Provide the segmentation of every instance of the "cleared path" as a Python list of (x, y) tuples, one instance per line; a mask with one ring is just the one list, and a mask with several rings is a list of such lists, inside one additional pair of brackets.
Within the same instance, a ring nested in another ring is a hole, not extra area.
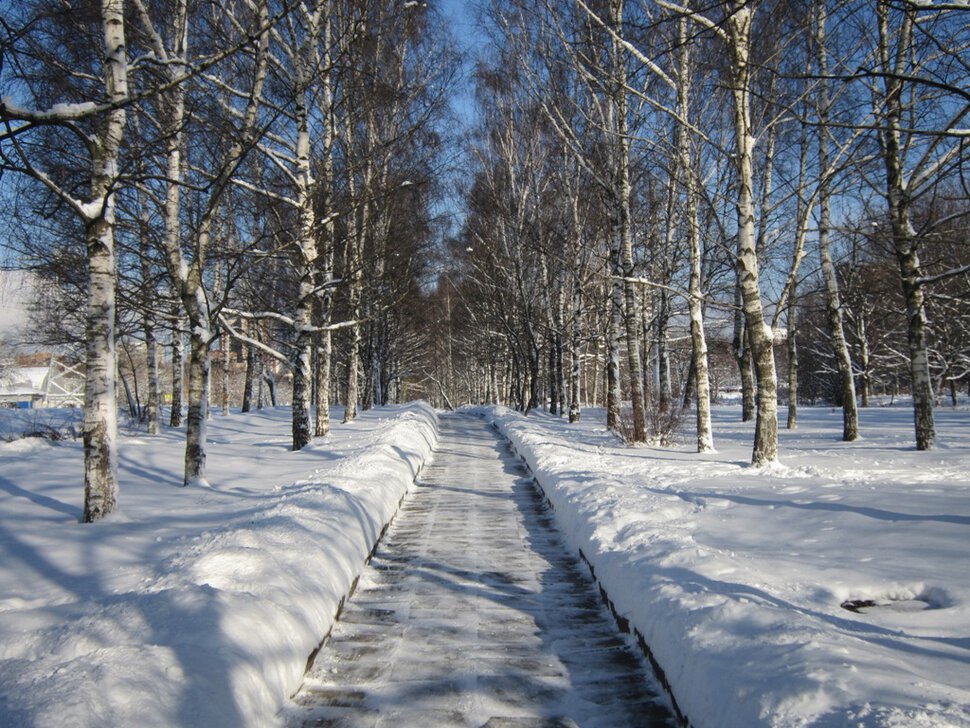
[(574, 726), (610, 728), (675, 725), (645, 664), (617, 630), (583, 568), (563, 547), (550, 514), (519, 463), (490, 427), (477, 418), (451, 414), (442, 418), (439, 446), (416, 491), (408, 497), (316, 660), (287, 717), (290, 726), (386, 726), (428, 728), (436, 726)]

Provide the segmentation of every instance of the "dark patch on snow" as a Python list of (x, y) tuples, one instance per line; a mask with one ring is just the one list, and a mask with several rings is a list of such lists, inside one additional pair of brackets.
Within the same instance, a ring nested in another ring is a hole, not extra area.
[(914, 597), (885, 596), (874, 598), (863, 598), (846, 600), (840, 604), (841, 608), (859, 614), (865, 614), (872, 610), (883, 610), (910, 613), (945, 608), (949, 603), (943, 590), (933, 589), (928, 589)]
[(862, 609), (876, 606), (876, 601), (869, 599), (857, 599), (853, 600), (847, 600), (840, 604), (841, 608), (860, 614)]

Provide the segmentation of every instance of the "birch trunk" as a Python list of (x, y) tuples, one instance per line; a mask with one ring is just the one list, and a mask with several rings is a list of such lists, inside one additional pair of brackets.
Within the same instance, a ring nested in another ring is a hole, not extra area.
[(843, 441), (855, 441), (859, 436), (856, 397), (853, 368), (844, 329), (841, 299), (838, 280), (830, 249), (830, 201), (828, 172), (830, 155), (828, 129), (829, 114), (828, 63), (825, 40), (826, 34), (825, 3), (817, 3), (816, 31), (820, 80), (817, 92), (819, 100), (819, 167), (823, 175), (820, 181), (819, 198), (819, 221), (818, 240), (822, 271), (825, 284), (827, 319), (831, 343), (836, 361), (840, 384), (843, 413)]
[(798, 413), (798, 365), (797, 326), (798, 276), (801, 264), (805, 256), (805, 248), (813, 203), (804, 199), (810, 143), (807, 125), (802, 125), (799, 146), (800, 151), (797, 184), (797, 198), (795, 214), (797, 220), (794, 245), (787, 280), (780, 300), (776, 306), (775, 326), (783, 311), (786, 317), (788, 368), (787, 366), (788, 400), (786, 427), (790, 430), (796, 429)]
[(230, 342), (227, 334), (223, 336), (222, 345), (222, 367), (221, 371), (222, 377), (222, 415), (227, 417), (230, 413)]
[(621, 409), (620, 372), (620, 343), (622, 316), (622, 291), (621, 284), (616, 274), (618, 266), (616, 259), (616, 251), (612, 251), (610, 257), (614, 275), (609, 302), (610, 309), (606, 339), (607, 358), (605, 366), (605, 377), (607, 420), (607, 429), (618, 433), (620, 429)]
[(313, 438), (311, 411), (312, 369), (311, 365), (313, 340), (312, 319), (316, 286), (316, 270), (318, 254), (314, 230), (315, 220), (312, 195), (314, 184), (310, 168), (309, 112), (304, 96), (309, 81), (302, 81), (297, 93), (297, 169), (299, 229), (297, 243), (299, 253), (300, 278), (296, 311), (294, 316), (296, 339), (294, 346), (295, 356), (293, 361), (292, 448), (295, 452), (306, 446)]
[(570, 351), (569, 406), (568, 422), (577, 423), (581, 417), (581, 389), (582, 367), (582, 329), (581, 322), (582, 310), (581, 287), (577, 284), (574, 289), (573, 298), (573, 320), (571, 326)]
[(555, 415), (562, 417), (566, 412), (567, 405), (566, 404), (566, 369), (564, 360), (566, 348), (563, 333), (557, 332), (555, 344), (556, 348), (556, 354), (555, 358), (556, 370), (555, 382), (558, 394), (558, 409)]
[[(681, 18), (678, 28), (678, 56), (675, 74), (677, 118), (675, 128), (675, 169), (673, 176), (678, 186), (683, 190), (684, 200), (683, 227), (687, 236), (690, 255), (690, 271), (687, 300), (689, 313), (692, 353), (683, 405), (689, 406), (691, 388), (696, 395), (696, 444), (698, 452), (712, 452), (714, 448), (710, 406), (709, 358), (704, 327), (702, 281), (702, 248), (698, 220), (699, 180), (690, 146), (689, 130), (685, 126), (689, 118), (694, 68), (691, 46), (687, 41), (688, 27), (686, 18)], [(674, 216), (676, 196), (672, 185), (668, 206), (669, 216)], [(665, 245), (668, 252), (672, 247), (673, 223), (665, 236)]]
[[(657, 311), (655, 320), (656, 366), (657, 403), (659, 412), (664, 413), (670, 411), (671, 401), (671, 384), (669, 359), (668, 335), (671, 310), (669, 293), (665, 289), (661, 289), (656, 292)], [(669, 280), (668, 276), (663, 271), (661, 275), (663, 280)]]
[[(714, 444), (711, 417), (709, 363), (703, 315), (703, 294), (701, 289), (702, 263), (702, 250), (699, 225), (697, 220), (699, 195), (697, 174), (690, 150), (688, 132), (683, 123), (677, 123), (677, 140), (678, 166), (684, 177), (685, 211), (684, 216), (690, 251), (690, 271), (688, 303), (692, 349), (693, 379), (696, 396), (696, 439), (697, 453), (713, 452)], [(677, 84), (678, 106), (681, 119), (688, 120), (690, 108), (692, 62), (690, 46), (686, 41), (687, 33), (687, 21), (681, 21), (679, 34), (681, 49), (681, 56)]]
[[(696, 394), (696, 434), (697, 452), (714, 452), (714, 443), (711, 416), (708, 352), (704, 327), (702, 294), (700, 285), (701, 275), (699, 235), (695, 232), (691, 234), (691, 269), (689, 285), (689, 310), (694, 369), (694, 386)], [(696, 224), (691, 224), (692, 228), (696, 229)]]
[(207, 333), (194, 330), (190, 335), (188, 375), (188, 404), (186, 420), (186, 442), (184, 460), (183, 486), (196, 485), (207, 485), (205, 474), (206, 454), (206, 431), (208, 414), (210, 365), (209, 346)]
[(159, 415), (159, 405), (160, 401), (159, 388), (158, 343), (155, 331), (156, 326), (153, 296), (155, 292), (147, 289), (148, 283), (152, 278), (149, 254), (149, 245), (147, 233), (151, 226), (149, 204), (144, 191), (139, 191), (139, 214), (141, 218), (140, 251), (141, 280), (144, 292), (141, 297), (142, 315), (142, 326), (145, 342), (148, 388), (145, 416), (147, 434), (156, 435), (160, 432)]
[(581, 416), (582, 345), (583, 326), (582, 285), (582, 274), (581, 245), (582, 227), (579, 211), (579, 192), (575, 189), (570, 203), (574, 252), (572, 264), (574, 279), (572, 286), (572, 299), (571, 303), (572, 313), (570, 321), (569, 347), (568, 420), (571, 424), (578, 422)]
[(558, 414), (559, 408), (559, 392), (557, 384), (556, 361), (556, 337), (555, 333), (551, 333), (547, 338), (547, 363), (546, 380), (549, 391), (548, 402), (549, 400), (548, 410), (549, 414), (554, 415)]
[[(117, 431), (115, 321), (116, 271), (114, 228), (115, 203), (112, 188), (117, 172), (118, 157), (126, 122), (124, 106), (108, 112), (101, 136), (92, 145), (91, 199), (98, 208), (97, 215), (86, 222), (86, 239), (89, 273), (85, 331), (86, 337), (86, 374), (83, 433), (84, 455), (84, 522), (92, 522), (108, 515), (115, 509), (118, 501), (117, 456)], [(101, 0), (102, 28), (105, 55), (103, 66), (106, 95), (113, 102), (122, 102), (128, 96), (126, 47), (124, 23), (124, 4), (122, 0)]]
[[(172, 407), (170, 421), (172, 427), (180, 427), (183, 421), (184, 357), (184, 345), (182, 330), (184, 304), (181, 286), (185, 273), (181, 260), (181, 222), (182, 134), (185, 111), (185, 92), (182, 84), (177, 84), (165, 94), (165, 121), (168, 132), (166, 140), (166, 173), (167, 181), (164, 214), (164, 244), (169, 265), (169, 274), (177, 300), (173, 305), (173, 316), (176, 326), (172, 343)], [(170, 77), (178, 77), (184, 70), (184, 63), (188, 45), (188, 27), (185, 1), (179, 0), (174, 14), (173, 35), (176, 43), (171, 55), (160, 42), (156, 44), (155, 53), (162, 62), (173, 61), (169, 68)]]
[(144, 329), (146, 349), (148, 388), (146, 410), (146, 425), (148, 434), (155, 435), (159, 434), (160, 428), (158, 412), (160, 399), (159, 389), (158, 345), (154, 330), (154, 321), (146, 317), (144, 323)]
[[(638, 333), (638, 309), (636, 301), (636, 287), (633, 281), (634, 271), (630, 205), (631, 190), (630, 181), (630, 150), (627, 96), (627, 77), (625, 63), (625, 52), (617, 38), (612, 39), (613, 80), (614, 86), (612, 100), (615, 110), (617, 181), (617, 218), (614, 233), (619, 239), (615, 243), (619, 248), (622, 271), (623, 320), (625, 327), (633, 421), (632, 438), (634, 442), (642, 442), (646, 440), (645, 416), (643, 394), (643, 372)], [(619, 36), (623, 33), (624, 0), (610, 0), (611, 22)]]
[(867, 313), (861, 310), (855, 324), (855, 333), (859, 349), (859, 362), (861, 370), (860, 385), (860, 404), (862, 408), (868, 408), (871, 388), (871, 363), (869, 353), (869, 347), (867, 335)]
[(738, 367), (742, 399), (742, 405), (741, 422), (747, 422), (755, 418), (755, 385), (751, 353), (746, 326), (741, 285), (741, 271), (739, 266), (736, 273), (735, 290), (735, 307), (732, 345), (735, 361)]
[(184, 361), (184, 343), (182, 329), (183, 318), (181, 305), (177, 300), (173, 305), (173, 313), (174, 327), (171, 344), (172, 366), (172, 386), (170, 419), (169, 423), (171, 427), (181, 427), (183, 420)]
[[(317, 385), (318, 399), (315, 421), (315, 430), (318, 437), (326, 436), (330, 429), (330, 400), (332, 357), (332, 332), (327, 328), (332, 320), (333, 295), (332, 291), (335, 238), (335, 227), (333, 218), (329, 215), (322, 225), (323, 250), (320, 256), (320, 282), (323, 288), (319, 301), (320, 310), (319, 319), (323, 329), (318, 336), (317, 363)], [(321, 112), (324, 118), (323, 156), (320, 186), (328, 206), (331, 201), (330, 191), (335, 183), (334, 168), (334, 146), (336, 139), (335, 113), (331, 74), (327, 71), (323, 73), (321, 80), (322, 104)], [(332, 32), (330, 5), (328, 1), (324, 16), (321, 35), (323, 69), (332, 68), (331, 46)]]
[(246, 348), (246, 366), (244, 378), (244, 385), (241, 411), (244, 413), (250, 412), (252, 408), (252, 400), (256, 360), (254, 347), (244, 344)]
[[(205, 472), (206, 454), (206, 422), (210, 400), (210, 346), (213, 340), (212, 326), (213, 314), (209, 307), (204, 280), (204, 270), (208, 260), (213, 226), (221, 208), (219, 201), (229, 186), (230, 178), (248, 149), (256, 123), (266, 74), (269, 33), (261, 33), (257, 44), (253, 81), (242, 122), (210, 186), (212, 190), (193, 240), (193, 256), (189, 261), (183, 253), (179, 223), (181, 164), (181, 141), (177, 131), (171, 135), (172, 142), (168, 151), (169, 195), (167, 209), (166, 250), (171, 276), (176, 285), (189, 324), (188, 401), (183, 485), (207, 484)], [(179, 85), (173, 88), (171, 130), (180, 130), (185, 111), (184, 95)], [(184, 59), (188, 43), (188, 30), (185, 22), (175, 55), (176, 59)], [(259, 27), (267, 27), (269, 14), (266, 2), (259, 2), (257, 9)]]
[(355, 233), (348, 243), (348, 275), (350, 279), (349, 294), (349, 302), (351, 314), (354, 322), (349, 328), (350, 337), (348, 349), (347, 370), (347, 382), (345, 398), (345, 411), (343, 422), (347, 423), (355, 420), (358, 413), (362, 333), (360, 324), (358, 323), (361, 311), (361, 287), (360, 274), (361, 258), (359, 233)]
[(786, 324), (787, 338), (788, 370), (788, 404), (786, 424), (787, 429), (792, 430), (796, 429), (798, 412), (798, 356), (796, 319), (797, 301), (797, 288), (794, 284), (789, 293), (789, 301)]
[(777, 382), (773, 350), (773, 334), (765, 318), (761, 297), (755, 229), (753, 190), (753, 152), (755, 140), (752, 127), (750, 107), (751, 93), (751, 70), (750, 63), (752, 22), (755, 6), (736, 0), (730, 3), (732, 12), (727, 22), (727, 29), (732, 55), (734, 79), (733, 85), (737, 175), (738, 265), (743, 311), (757, 382), (757, 410), (752, 465), (762, 465), (777, 461)]
[[(210, 385), (210, 345), (212, 338), (209, 326), (210, 319), (207, 300), (199, 278), (200, 273), (194, 266), (191, 273), (183, 285), (183, 302), (190, 328), (189, 344), (187, 406), (183, 485), (208, 485), (205, 474), (206, 452), (206, 424), (208, 416)], [(202, 245), (206, 244), (204, 231)]]
[(852, 364), (843, 324), (842, 307), (837, 275), (830, 251), (829, 232), (829, 224), (830, 216), (828, 191), (820, 193), (820, 199), (818, 240), (823, 276), (825, 284), (827, 320), (831, 343), (837, 366), (842, 400), (843, 418), (843, 441), (855, 441), (859, 436), (856, 394)]
[(907, 340), (910, 358), (910, 370), (916, 445), (919, 451), (933, 447), (935, 436), (932, 383), (930, 373), (927, 340), (927, 321), (918, 246), (918, 237), (912, 222), (912, 211), (903, 164), (904, 149), (901, 142), (904, 108), (902, 79), (912, 39), (915, 11), (911, 8), (906, 10), (898, 38), (891, 40), (889, 30), (889, 7), (879, 3), (879, 49), (882, 68), (886, 71), (884, 92), (877, 111), (885, 118), (880, 135), (881, 149), (886, 169), (886, 197), (888, 202), (893, 246), (898, 263), (907, 310)]
[(910, 357), (910, 368), (914, 415), (916, 446), (918, 450), (928, 450), (933, 446), (935, 438), (935, 422), (933, 408), (933, 393), (929, 365), (929, 356), (927, 342), (927, 322), (923, 287), (920, 281), (922, 275), (920, 262), (915, 243), (916, 233), (912, 225), (907, 203), (890, 204), (893, 218), (893, 235), (907, 309), (907, 339)]
[[(347, 181), (350, 200), (359, 203), (359, 212), (354, 212), (348, 217), (347, 244), (345, 255), (344, 277), (348, 280), (348, 299), (351, 317), (354, 323), (349, 327), (349, 340), (347, 362), (347, 381), (346, 385), (344, 423), (352, 422), (358, 414), (362, 334), (360, 323), (363, 267), (363, 248), (367, 222), (366, 218), (367, 206), (365, 202), (357, 200), (357, 188), (353, 170), (349, 168)], [(352, 126), (354, 121), (348, 116), (345, 128), (345, 143), (348, 148), (352, 146), (353, 138)], [(367, 187), (365, 183), (362, 187), (366, 192)], [(369, 171), (365, 176), (365, 180), (369, 178)]]
[[(89, 274), (87, 311), (85, 332), (86, 346), (85, 391), (83, 437), (84, 449), (84, 522), (92, 522), (110, 514), (116, 507), (118, 499), (117, 464), (117, 431), (115, 321), (115, 262), (113, 227), (111, 220), (103, 216), (88, 225), (87, 242)], [(107, 176), (103, 176), (102, 190), (106, 193), (109, 182)], [(110, 213), (108, 202), (105, 212)]]
[(330, 432), (330, 415), (329, 411), (331, 382), (332, 336), (330, 331), (325, 331), (320, 334), (318, 344), (318, 362), (316, 371), (318, 399), (315, 421), (316, 437), (324, 437)]

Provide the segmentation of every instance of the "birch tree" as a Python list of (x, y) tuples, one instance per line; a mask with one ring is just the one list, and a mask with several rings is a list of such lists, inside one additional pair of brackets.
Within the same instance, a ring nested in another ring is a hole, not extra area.
[(777, 383), (773, 347), (773, 333), (765, 317), (760, 280), (760, 264), (758, 256), (755, 217), (754, 180), (754, 152), (757, 135), (752, 116), (752, 95), (754, 80), (752, 33), (759, 4), (730, 0), (722, 4), (724, 17), (713, 17), (680, 4), (659, 0), (657, 5), (691, 21), (692, 25), (711, 33), (722, 43), (727, 52), (734, 133), (734, 146), (731, 151), (735, 167), (734, 205), (736, 212), (737, 238), (737, 267), (739, 279), (740, 309), (743, 313), (746, 342), (750, 345), (757, 384), (757, 408), (752, 464), (763, 465), (777, 460)]
[[(216, 157), (192, 166), (190, 160), (183, 161), (183, 128), (186, 123), (186, 88), (181, 84), (172, 84), (164, 97), (163, 117), (168, 141), (165, 151), (165, 231), (163, 243), (170, 277), (188, 324), (189, 340), (186, 434), (183, 485), (205, 484), (206, 430), (210, 385), (210, 347), (217, 334), (213, 327), (218, 312), (212, 310), (206, 284), (206, 271), (224, 199), (236, 174), (259, 135), (259, 113), (265, 80), (271, 20), (268, 1), (262, 0), (251, 13), (218, 15), (211, 34), (222, 36), (227, 48), (256, 39), (251, 59), (245, 63), (240, 53), (229, 57), (227, 65), (210, 67), (205, 74), (205, 81), (221, 91), (224, 103), (217, 108), (230, 133), (215, 142)], [(142, 15), (143, 24), (153, 39), (153, 50), (170, 74), (177, 74), (189, 64), (189, 23), (183, 0), (179, 0), (171, 34), (172, 46), (167, 46), (163, 34), (152, 29), (147, 14)], [(192, 207), (199, 212), (190, 229), (183, 231), (182, 192), (189, 181), (184, 174), (186, 169), (192, 170)]]
[(632, 225), (630, 203), (630, 137), (628, 104), (627, 55), (622, 43), (624, 0), (610, 0), (609, 19), (613, 32), (611, 36), (609, 82), (610, 107), (608, 132), (611, 136), (610, 145), (613, 149), (613, 160), (615, 180), (613, 187), (615, 207), (613, 214), (615, 245), (622, 279), (614, 296), (617, 300), (622, 289), (622, 318), (625, 324), (633, 423), (632, 438), (634, 442), (646, 441), (644, 402), (642, 385), (643, 381), (642, 359), (639, 344), (638, 309), (635, 294)]
[[(682, 229), (686, 237), (689, 250), (688, 290), (680, 293), (688, 303), (692, 349), (693, 383), (697, 398), (696, 415), (697, 448), (699, 452), (711, 451), (714, 447), (710, 415), (710, 389), (707, 347), (703, 321), (702, 256), (700, 232), (697, 220), (700, 182), (691, 148), (691, 136), (698, 130), (692, 109), (693, 82), (696, 71), (693, 64), (693, 46), (688, 41), (688, 22), (686, 16), (675, 17), (676, 31), (672, 43), (674, 61), (670, 70), (665, 70), (629, 42), (625, 42), (614, 26), (610, 33), (613, 43), (619, 45), (621, 51), (637, 57), (650, 74), (658, 79), (674, 96), (673, 105), (667, 105), (663, 99), (642, 89), (635, 90), (650, 106), (672, 121), (674, 126), (674, 140), (670, 154), (672, 159), (668, 195), (667, 243), (661, 252), (664, 266), (670, 265), (672, 250), (672, 237), (677, 226), (674, 220), (675, 198), (683, 194)], [(665, 276), (660, 279), (644, 281), (651, 286), (657, 285), (663, 301), (670, 288)], [(604, 25), (603, 20), (582, 0), (576, 1), (597, 24)], [(661, 410), (665, 399), (666, 377), (660, 376)], [(663, 347), (658, 349), (658, 360), (667, 358)], [(664, 361), (657, 361), (662, 373), (666, 367)], [(665, 340), (661, 328), (660, 341)], [(670, 314), (662, 313), (664, 321)]]
[(859, 436), (854, 371), (844, 330), (842, 308), (839, 286), (830, 248), (831, 204), (831, 184), (829, 127), (831, 98), (829, 91), (829, 68), (826, 38), (827, 15), (824, 1), (815, 5), (814, 27), (819, 79), (817, 90), (819, 132), (818, 165), (820, 173), (818, 196), (818, 243), (822, 272), (826, 288), (826, 303), (829, 331), (839, 373), (843, 414), (843, 441), (855, 441)]
[[(88, 293), (85, 336), (86, 344), (84, 423), (84, 522), (91, 522), (107, 516), (116, 508), (119, 496), (117, 472), (117, 410), (115, 398), (116, 357), (115, 340), (115, 194), (120, 174), (119, 163), (127, 118), (129, 64), (125, 39), (125, 9), (123, 0), (102, 0), (96, 16), (101, 29), (96, 44), (101, 83), (86, 90), (89, 96), (82, 101), (71, 101), (41, 93), (29, 92), (29, 100), (18, 104), (16, 91), (29, 90), (17, 82), (3, 91), (0, 107), (0, 150), (4, 170), (21, 172), (45, 186), (71, 209), (85, 230), (88, 264)], [(37, 165), (29, 151), (31, 137), (51, 126), (82, 139), (90, 172), (87, 190), (79, 194), (63, 186), (43, 168)], [(25, 23), (23, 41), (31, 43), (30, 24)], [(16, 41), (4, 52), (15, 54), (22, 48)], [(26, 104), (47, 101), (48, 105), (33, 107)], [(49, 16), (38, 23), (52, 22)]]
[(725, 4), (726, 17), (723, 26), (700, 14), (687, 12), (689, 18), (714, 32), (726, 45), (731, 66), (730, 77), (733, 106), (735, 147), (733, 151), (736, 168), (735, 193), (736, 199), (738, 251), (737, 264), (740, 277), (741, 303), (757, 381), (757, 410), (752, 458), (752, 465), (764, 465), (777, 460), (778, 448), (777, 417), (777, 381), (773, 349), (773, 333), (765, 318), (760, 285), (760, 265), (756, 248), (753, 189), (753, 157), (756, 135), (751, 116), (753, 69), (751, 61), (752, 45), (752, 31), (757, 5), (732, 1)]
[(885, 172), (884, 196), (905, 300), (916, 447), (921, 451), (933, 447), (935, 433), (924, 280), (920, 255), (923, 241), (913, 222), (913, 204), (948, 171), (967, 158), (965, 125), (970, 112), (970, 93), (966, 85), (966, 63), (958, 54), (967, 47), (967, 11), (958, 7), (935, 8), (881, 0), (874, 5), (878, 32), (872, 61), (858, 72), (871, 79), (872, 105)]
[[(332, 69), (321, 65), (330, 56), (330, 3), (319, 2), (302, 6), (273, 31), (272, 60), (281, 85), (285, 90), (280, 99), (280, 110), (290, 129), (283, 131), (281, 123), (259, 143), (259, 150), (268, 157), (271, 168), (283, 176), (283, 190), (270, 193), (275, 201), (289, 207), (295, 216), (293, 241), (294, 265), (298, 283), (290, 317), (279, 315), (276, 320), (285, 322), (293, 331), (292, 355), (278, 357), (289, 366), (293, 376), (292, 423), (292, 448), (299, 451), (314, 437), (314, 423), (311, 419), (311, 398), (313, 378), (311, 363), (316, 332), (314, 328), (314, 312), (319, 293), (317, 279), (321, 261), (320, 235), (316, 218), (317, 192), (311, 134), (312, 119), (318, 105), (319, 77), (326, 79), (323, 88), (325, 99)], [(324, 128), (328, 129), (332, 110), (323, 107)], [(240, 184), (250, 186), (250, 182), (236, 180)]]
[(698, 452), (710, 452), (714, 450), (714, 443), (711, 419), (710, 385), (707, 344), (704, 326), (702, 279), (702, 253), (698, 214), (699, 195), (698, 188), (700, 180), (691, 150), (688, 125), (692, 92), (692, 79), (694, 71), (692, 50), (687, 41), (687, 22), (683, 18), (678, 24), (678, 35), (679, 61), (676, 73), (677, 112), (681, 121), (676, 126), (677, 169), (684, 192), (684, 220), (690, 253), (690, 266), (688, 300), (694, 369), (694, 384), (696, 400), (696, 446)]

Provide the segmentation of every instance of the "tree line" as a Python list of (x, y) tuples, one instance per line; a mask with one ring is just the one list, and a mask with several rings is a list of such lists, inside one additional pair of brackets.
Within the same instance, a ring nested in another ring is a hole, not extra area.
[(498, 398), (526, 410), (542, 406), (577, 420), (581, 402), (605, 403), (608, 426), (634, 441), (665, 438), (677, 416), (693, 402), (697, 451), (711, 451), (712, 341), (720, 354), (729, 341), (741, 390), (743, 420), (756, 420), (752, 460), (758, 466), (778, 459), (779, 391), (787, 393), (787, 427), (796, 427), (799, 393), (840, 403), (844, 441), (859, 438), (857, 402), (868, 405), (873, 388), (912, 395), (916, 448), (933, 446), (935, 394), (967, 383), (970, 364), (967, 331), (970, 251), (967, 246), (970, 65), (970, 12), (965, 4), (903, 0), (729, 0), (707, 3), (661, 0), (491, 0), (485, 10), (494, 51), (477, 68), (477, 89), (482, 110), (467, 186), (467, 220), (453, 247), (450, 298), (468, 318), (458, 337), (457, 371), (475, 370), (462, 385), (472, 398)]
[(441, 195), (447, 97), (459, 69), (439, 15), (425, 4), (389, 0), (292, 2), (288, 0), (24, 0), (5, 11), (0, 42), (0, 147), (8, 241), (25, 263), (56, 284), (45, 289), (53, 337), (83, 342), (86, 376), (83, 435), (85, 470), (84, 521), (98, 520), (117, 506), (117, 345), (134, 337), (144, 343), (148, 371), (146, 417), (149, 432), (159, 431), (160, 348), (168, 346), (173, 363), (171, 425), (185, 425), (184, 484), (204, 483), (212, 349), (219, 346), (225, 362), (231, 339), (243, 345), (249, 363), (244, 410), (249, 407), (254, 373), (267, 357), (285, 367), (292, 378), (292, 446), (298, 450), (330, 428), (327, 404), (338, 390), (349, 422), (361, 408), (386, 403), (412, 357), (413, 326), (402, 303), (424, 285), (440, 223), (433, 208)]
[[(146, 429), (159, 430), (162, 349), (172, 364), (170, 425), (185, 425), (184, 484), (205, 482), (205, 431), (212, 398), (212, 350), (220, 350), (225, 411), (230, 347), (239, 347), (246, 364), (242, 403), (248, 411), (269, 361), (285, 369), (292, 384), (292, 446), (298, 450), (330, 428), (328, 402), (341, 401), (348, 421), (362, 408), (419, 395), (445, 407), (496, 401), (527, 411), (542, 407), (576, 422), (589, 404), (605, 406), (608, 427), (630, 441), (668, 441), (684, 414), (692, 413), (698, 453), (715, 449), (711, 403), (736, 381), (744, 420), (754, 420), (753, 464), (777, 460), (780, 403), (787, 403), (787, 427), (796, 427), (799, 401), (833, 401), (843, 409), (842, 439), (859, 438), (858, 409), (879, 393), (912, 395), (916, 448), (933, 446), (935, 398), (970, 382), (970, 252), (967, 248), (970, 11), (964, 3), (905, 0), (569, 0), (489, 0), (481, 5), (480, 30), (487, 40), (474, 72), (476, 112), (461, 147), (447, 109), (462, 70), (458, 54), (436, 3), (389, 0), (22, 0), (0, 20), (0, 157), (7, 242), (54, 286), (43, 288), (46, 335), (85, 347), (85, 521), (107, 515), (117, 504), (117, 402), (119, 353), (131, 360), (132, 341), (145, 353)], [(460, 156), (464, 171), (457, 197), (448, 189), (449, 167)]]

